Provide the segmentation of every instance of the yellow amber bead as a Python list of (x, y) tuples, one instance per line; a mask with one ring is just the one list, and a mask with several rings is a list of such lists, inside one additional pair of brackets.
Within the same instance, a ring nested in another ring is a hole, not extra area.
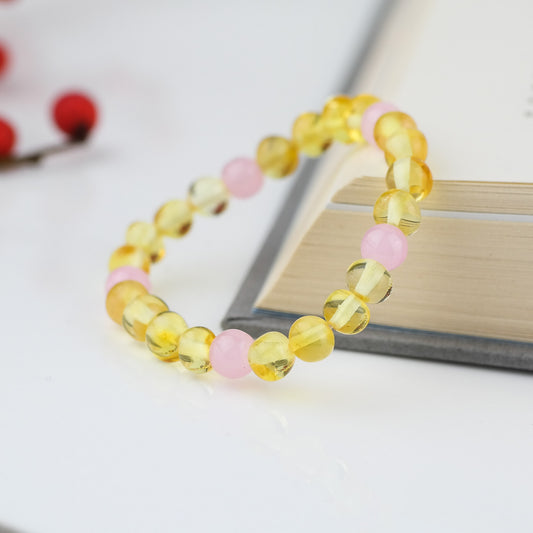
[(122, 266), (131, 266), (139, 268), (148, 273), (150, 270), (150, 258), (142, 248), (128, 244), (116, 249), (111, 255), (108, 266), (110, 272)]
[(209, 354), (210, 346), (215, 337), (214, 333), (205, 327), (194, 327), (187, 330), (181, 334), (178, 346), (179, 358), (183, 364), (189, 371), (199, 374), (209, 372), (212, 368), (209, 358)]
[(393, 135), (402, 130), (409, 129), (416, 129), (417, 127), (415, 121), (408, 115), (399, 111), (394, 111), (383, 114), (377, 121), (374, 128), (374, 137), (378, 146), (384, 150), (386, 146), (386, 141)]
[(329, 295), (324, 305), (323, 313), (326, 320), (331, 327), (340, 333), (349, 334), (356, 334), (363, 330), (368, 324), (370, 316), (369, 309), (362, 299), (358, 298), (355, 294), (347, 290), (336, 290)]
[(289, 348), (289, 341), (287, 337), (281, 333), (276, 331), (272, 331), (266, 333), (254, 341), (249, 350), (248, 355), (248, 361), (254, 373), (263, 380), (270, 381), (276, 381), (281, 379), (287, 375), (294, 365), (295, 360), (295, 356)]
[(112, 287), (107, 294), (106, 301), (106, 310), (111, 319), (118, 324), (122, 324), (122, 319), (125, 307), (133, 300), (139, 296), (148, 293), (146, 289), (141, 283), (131, 280), (119, 282)]
[(379, 303), (385, 300), (390, 295), (392, 288), (392, 280), (390, 274), (382, 264), (372, 259), (361, 259), (351, 264), (347, 271), (346, 278), (348, 288), (367, 303)]
[(347, 96), (340, 95), (332, 98), (326, 103), (322, 112), (322, 119), (326, 130), (331, 137), (340, 142), (348, 144), (352, 143), (356, 141), (356, 136), (353, 130), (348, 125), (347, 121), (352, 111), (352, 99)]
[(329, 147), (332, 141), (331, 137), (328, 135), (320, 116), (316, 113), (309, 112), (301, 115), (296, 119), (293, 125), (292, 134), (293, 140), (296, 144), (301, 152), (310, 157), (317, 157), (323, 154), (325, 150)]
[(389, 168), (386, 177), (386, 184), (389, 189), (398, 189), (406, 191), (410, 193), (417, 202), (428, 196), (432, 189), (433, 181), (431, 171), (424, 161), (411, 157), (405, 158), (397, 159)]
[(168, 306), (159, 298), (150, 294), (142, 294), (133, 300), (125, 307), (122, 319), (122, 323), (126, 331), (135, 339), (140, 341), (144, 341), (148, 324), (160, 313), (168, 310)]
[(164, 311), (153, 318), (148, 325), (146, 331), (146, 343), (151, 352), (164, 362), (171, 362), (179, 360), (178, 344), (181, 335), (187, 329), (187, 325), (184, 319), (178, 314), (171, 311)]
[(367, 94), (360, 94), (351, 99), (351, 106), (349, 114), (346, 120), (347, 125), (350, 129), (350, 135), (353, 141), (353, 142), (360, 143), (365, 142), (361, 130), (361, 120), (364, 113), (369, 106), (380, 101), (377, 97)]
[(198, 179), (190, 186), (189, 191), (188, 200), (195, 210), (201, 214), (207, 216), (218, 215), (224, 212), (228, 206), (229, 198), (229, 192), (225, 184), (221, 179), (213, 177), (204, 177)]
[(126, 234), (126, 243), (130, 245), (142, 248), (149, 257), (152, 262), (156, 262), (162, 259), (165, 254), (165, 250), (163, 240), (158, 231), (155, 224), (146, 222), (134, 222), (129, 227)]
[(296, 170), (299, 160), (297, 147), (295, 143), (285, 138), (277, 136), (272, 136), (264, 139), (258, 145), (256, 157), (257, 162), (263, 173), (268, 176), (275, 178), (282, 178), (291, 174)]
[(331, 354), (335, 341), (333, 332), (326, 322), (322, 318), (315, 316), (303, 316), (294, 322), (291, 327), (289, 333), (289, 349), (293, 353), (300, 359), (307, 362), (314, 362), (322, 360)]
[(384, 153), (387, 164), (390, 165), (397, 159), (408, 157), (414, 157), (424, 161), (427, 157), (428, 148), (425, 136), (419, 131), (415, 129), (405, 129), (397, 132), (388, 138), (385, 143)]
[(411, 235), (417, 231), (421, 222), (421, 215), (419, 205), (411, 195), (406, 191), (395, 189), (391, 189), (382, 194), (375, 203), (373, 214), (376, 223), (387, 223), (396, 226), (406, 235)]
[(154, 219), (154, 222), (159, 232), (163, 235), (176, 238), (182, 237), (188, 233), (192, 225), (193, 213), (191, 206), (186, 201), (180, 200), (172, 200), (163, 205), (157, 212)]

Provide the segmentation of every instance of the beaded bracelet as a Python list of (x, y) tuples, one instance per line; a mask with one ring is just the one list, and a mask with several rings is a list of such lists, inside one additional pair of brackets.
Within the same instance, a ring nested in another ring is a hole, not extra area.
[[(187, 200), (173, 200), (166, 203), (157, 211), (153, 223), (135, 222), (126, 231), (126, 244), (113, 252), (109, 262), (106, 305), (109, 316), (123, 327), (134, 339), (145, 342), (152, 353), (165, 362), (181, 361), (185, 368), (195, 373), (205, 373), (213, 369), (227, 378), (243, 377), (251, 371), (264, 380), (275, 381), (287, 376), (297, 357), (307, 363), (325, 359), (334, 349), (334, 331), (345, 334), (357, 334), (367, 326), (370, 314), (367, 304), (383, 302), (390, 294), (392, 288), (391, 271), (403, 262), (407, 254), (407, 237), (418, 229), (421, 220), (418, 202), (430, 193), (432, 186), (431, 172), (425, 163), (427, 152), (427, 141), (410, 116), (371, 95), (363, 94), (355, 97), (337, 96), (328, 101), (321, 114), (305, 113), (297, 118), (292, 128), (292, 139), (274, 136), (263, 139), (257, 149), (256, 159), (236, 158), (223, 167), (222, 178), (203, 177), (190, 186)], [(346, 277), (348, 289), (336, 289), (326, 299), (323, 310), (324, 319), (317, 316), (302, 316), (292, 324), (288, 337), (277, 331), (268, 332), (255, 340), (242, 330), (230, 329), (216, 335), (205, 327), (189, 327), (180, 315), (171, 311), (163, 301), (150, 293), (149, 266), (165, 257), (163, 237), (182, 238), (191, 228), (194, 214), (218, 215), (225, 211), (230, 197), (249, 198), (261, 189), (264, 175), (282, 179), (297, 170), (300, 152), (311, 157), (320, 156), (334, 140), (347, 144), (366, 141), (382, 149), (389, 167), (386, 177), (387, 191), (378, 198), (373, 213), (376, 224), (364, 235), (361, 247), (362, 258), (349, 266)]]

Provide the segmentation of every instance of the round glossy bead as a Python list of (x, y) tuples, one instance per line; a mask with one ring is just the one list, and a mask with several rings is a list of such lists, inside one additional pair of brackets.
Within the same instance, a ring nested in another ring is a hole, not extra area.
[(367, 143), (374, 145), (377, 145), (374, 136), (374, 131), (377, 121), (385, 114), (397, 110), (396, 106), (390, 103), (380, 101), (369, 106), (364, 113), (361, 120), (361, 128), (362, 134)]
[(369, 310), (364, 301), (348, 290), (336, 290), (329, 295), (325, 302), (323, 311), (326, 321), (332, 328), (341, 333), (348, 334), (355, 334), (360, 332), (367, 326), (370, 316)]
[(317, 157), (323, 154), (331, 144), (332, 140), (328, 134), (324, 122), (317, 113), (308, 112), (301, 115), (296, 119), (293, 125), (292, 134), (293, 139), (301, 152), (310, 157)]
[(10, 156), (12, 153), (16, 143), (16, 133), (14, 129), (11, 124), (7, 121), (0, 118), (0, 158)]
[(229, 199), (229, 192), (225, 184), (222, 179), (211, 177), (205, 177), (197, 179), (190, 187), (188, 198), (189, 203), (202, 215), (207, 216), (219, 215), (225, 211), (228, 205)]
[(251, 368), (248, 361), (248, 352), (250, 347), (254, 341), (252, 337), (243, 331), (235, 329), (230, 329), (224, 331), (215, 337), (210, 347), (209, 358), (213, 369), (221, 375), (231, 379), (243, 377), (251, 372)]
[(292, 141), (282, 137), (276, 136), (271, 136), (262, 140), (258, 146), (257, 150), (256, 159), (259, 166), (264, 174), (270, 177), (277, 178), (282, 178), (291, 174), (296, 170), (299, 160), (297, 147)]
[(151, 352), (157, 356), (160, 360), (167, 362), (171, 362), (179, 360), (178, 344), (180, 337), (187, 329), (187, 325), (184, 319), (177, 313), (170, 311), (163, 311), (152, 319), (147, 326), (145, 335), (146, 343)]
[(147, 289), (139, 281), (127, 280), (115, 284), (108, 292), (106, 298), (106, 310), (111, 319), (118, 324), (122, 324), (122, 319), (125, 307), (132, 301), (139, 296), (147, 293)]
[(351, 99), (351, 104), (349, 116), (347, 118), (347, 124), (350, 129), (351, 137), (354, 142), (360, 143), (364, 141), (361, 129), (361, 122), (363, 114), (369, 106), (380, 101), (377, 97), (367, 94), (360, 94)]
[(163, 240), (158, 231), (155, 224), (146, 222), (134, 222), (129, 227), (126, 234), (126, 243), (133, 246), (143, 249), (153, 263), (162, 259), (165, 255), (165, 250)]
[(375, 203), (373, 214), (375, 220), (377, 224), (387, 223), (396, 226), (406, 235), (414, 234), (419, 228), (421, 220), (420, 208), (418, 204), (412, 196), (408, 192), (396, 189), (391, 189), (382, 194)]
[(289, 333), (289, 349), (300, 359), (307, 362), (314, 362), (322, 360), (329, 356), (333, 350), (335, 341), (333, 332), (326, 322), (322, 318), (315, 316), (303, 316), (294, 322), (291, 327)]
[(408, 248), (408, 244), (407, 239), (403, 232), (397, 227), (389, 224), (379, 224), (369, 229), (365, 234), (362, 240), (361, 247), (361, 253), (363, 258), (373, 259), (382, 264), (389, 272), (403, 263), (407, 256)]
[(139, 268), (148, 273), (150, 270), (150, 258), (141, 248), (131, 245), (124, 245), (113, 252), (110, 258), (108, 266), (110, 272), (122, 266), (131, 266)]
[(408, 115), (400, 111), (391, 111), (381, 116), (377, 121), (374, 128), (374, 138), (377, 146), (384, 150), (386, 145), (386, 141), (394, 134), (402, 130), (411, 128), (416, 129), (416, 122)]
[(168, 310), (168, 306), (159, 298), (150, 294), (142, 294), (126, 305), (122, 318), (122, 323), (126, 331), (135, 339), (140, 341), (144, 341), (147, 327), (154, 317), (163, 312)]
[(253, 159), (245, 158), (237, 158), (227, 163), (222, 172), (222, 178), (230, 194), (235, 197), (243, 199), (251, 197), (260, 191), (264, 182), (264, 177), (258, 165)]
[(105, 288), (107, 293), (115, 285), (121, 282), (130, 280), (139, 282), (145, 287), (147, 291), (151, 291), (151, 283), (148, 275), (144, 270), (134, 267), (126, 265), (127, 266), (120, 267), (110, 272), (106, 281)]
[(276, 381), (281, 379), (287, 375), (293, 367), (295, 360), (295, 355), (290, 351), (288, 338), (280, 332), (272, 331), (266, 333), (254, 341), (249, 350), (248, 355), (248, 360), (253, 372), (262, 379), (268, 381)]
[(84, 141), (96, 124), (97, 120), (97, 109), (92, 99), (85, 94), (77, 92), (72, 92), (60, 96), (55, 102), (53, 106), (53, 117), (57, 127), (75, 141)]
[(209, 357), (210, 346), (215, 337), (214, 333), (208, 329), (203, 327), (193, 327), (183, 332), (180, 338), (178, 347), (179, 357), (185, 368), (192, 372), (199, 374), (209, 372), (212, 368)]
[(178, 238), (182, 237), (188, 233), (192, 225), (193, 215), (192, 209), (188, 203), (182, 200), (173, 200), (164, 204), (157, 212), (154, 219), (154, 222), (159, 232), (163, 235), (170, 237)]
[(400, 189), (409, 192), (417, 202), (428, 196), (432, 189), (433, 181), (431, 171), (424, 161), (411, 157), (405, 158), (397, 159), (389, 168), (386, 177), (386, 184), (389, 189)]
[(425, 136), (419, 131), (415, 129), (406, 129), (399, 131), (387, 139), (384, 151), (387, 164), (390, 165), (398, 159), (409, 157), (414, 157), (421, 160), (427, 159), (428, 148)]
[(390, 274), (382, 264), (372, 259), (368, 259), (359, 260), (351, 264), (347, 271), (346, 277), (347, 285), (350, 291), (354, 293), (367, 303), (380, 303), (389, 297), (392, 289), (392, 280)]
[(336, 141), (348, 144), (355, 142), (356, 138), (352, 130), (347, 123), (348, 118), (352, 110), (352, 100), (349, 96), (340, 95), (332, 98), (327, 101), (322, 112), (322, 119), (326, 132)]

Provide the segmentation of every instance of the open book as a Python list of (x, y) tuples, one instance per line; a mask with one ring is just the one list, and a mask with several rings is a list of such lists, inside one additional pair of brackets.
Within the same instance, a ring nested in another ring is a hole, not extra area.
[[(449, 2), (445, 0), (403, 0), (395, 3), (354, 76), (349, 95), (367, 91), (392, 102), (415, 118), (430, 143), (428, 162), (436, 181), (431, 196), (422, 202), (423, 217), (420, 231), (409, 239), (409, 259), (393, 273), (394, 291), (387, 302), (371, 308), (371, 325), (360, 336), (338, 336), (337, 345), (346, 348), (533, 370), (533, 170), (530, 163), (533, 150), (533, 71), (529, 54), (533, 47), (533, 34), (527, 26), (533, 18), (533, 4), (525, 1), (493, 2)], [(359, 257), (359, 244), (365, 231), (373, 224), (372, 205), (385, 188), (384, 179), (362, 178), (366, 176), (384, 177), (388, 168), (380, 151), (375, 147), (334, 145), (319, 163), (309, 164), (295, 186), (279, 220), (224, 322), (226, 326), (242, 327), (258, 334), (274, 327), (286, 331), (292, 319), (301, 314), (320, 314), (324, 300), (331, 290), (344, 287), (345, 268)]]

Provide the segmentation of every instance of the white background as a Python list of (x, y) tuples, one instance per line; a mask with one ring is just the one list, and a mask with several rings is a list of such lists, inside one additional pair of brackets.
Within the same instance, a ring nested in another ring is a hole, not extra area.
[[(59, 138), (48, 120), (50, 100), (65, 88), (78, 87), (91, 91), (101, 106), (101, 123), (90, 148), (48, 160), (43, 167), (2, 175), (0, 186), (1, 299), (0, 314), (0, 523), (35, 533), (225, 531), (475, 532), (530, 532), (533, 526), (532, 494), (533, 394), (531, 375), (338, 351), (321, 365), (297, 364), (288, 378), (272, 385), (254, 377), (231, 383), (213, 374), (197, 377), (156, 361), (143, 346), (132, 341), (105, 316), (103, 285), (109, 253), (122, 242), (126, 226), (135, 219), (148, 220), (163, 201), (183, 195), (190, 180), (203, 174), (215, 174), (231, 156), (253, 154), (257, 140), (267, 133), (286, 133), (297, 112), (318, 108), (339, 83), (356, 50), (374, 4), (371, 0), (236, 2), (59, 0), (0, 5), (0, 37), (11, 46), (15, 58), (10, 77), (0, 83), (0, 113), (18, 125), (22, 150)], [(205, 325), (215, 331), (291, 184), (269, 182), (262, 194), (246, 203), (236, 201), (221, 219), (199, 219), (189, 238), (168, 244), (168, 259), (153, 269), (154, 290), (193, 325)]]

